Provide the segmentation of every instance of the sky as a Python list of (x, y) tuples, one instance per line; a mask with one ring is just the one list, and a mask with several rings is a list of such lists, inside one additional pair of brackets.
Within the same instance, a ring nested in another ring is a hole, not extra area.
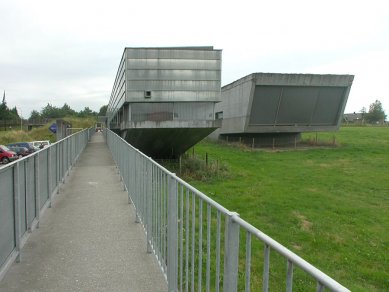
[(0, 94), (5, 93), (8, 108), (16, 107), (23, 118), (28, 118), (32, 110), (41, 111), (48, 103), (60, 108), (66, 103), (77, 112), (87, 107), (98, 112), (102, 106), (108, 104), (119, 63), (125, 47), (210, 46), (222, 50), (222, 86), (255, 72), (280, 73), (345, 74), (355, 75), (346, 107), (345, 112), (359, 112), (364, 106), (367, 110), (376, 99), (380, 101), (389, 117), (389, 95), (386, 88), (389, 83), (389, 4), (381, 0), (360, 1), (338, 0), (315, 1), (257, 0), (224, 1), (214, 0), (179, 1), (87, 0), (69, 0), (65, 1), (47, 0), (0, 0)]

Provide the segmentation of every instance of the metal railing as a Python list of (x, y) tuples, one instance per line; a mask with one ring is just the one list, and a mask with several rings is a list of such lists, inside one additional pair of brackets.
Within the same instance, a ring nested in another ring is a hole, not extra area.
[(8, 269), (15, 260), (19, 262), (21, 258), (20, 251), (32, 230), (39, 227), (40, 216), (47, 207), (51, 207), (52, 197), (59, 192), (59, 186), (65, 182), (65, 178), (68, 174), (72, 166), (86, 146), (95, 129), (88, 129), (72, 135), (30, 155), (3, 166), (0, 169), (0, 281), (3, 277)]
[[(108, 129), (105, 133), (108, 145), (117, 164), (125, 188), (128, 192), (129, 203), (133, 203), (136, 213), (136, 222), (142, 222), (147, 238), (147, 252), (154, 253), (166, 278), (169, 291), (246, 291), (259, 290), (268, 291), (278, 279), (274, 280), (270, 268), (270, 251), (275, 251), (286, 264), (286, 268), (281, 268), (286, 276), (281, 280), (286, 287), (286, 291), (291, 291), (294, 283), (294, 272), (298, 266), (298, 272), (308, 275), (317, 291), (323, 291), (327, 288), (333, 291), (350, 291), (304, 260), (242, 219), (235, 213), (228, 210), (199, 191), (130, 145), (124, 140)], [(261, 271), (252, 270), (252, 257), (256, 261), (262, 260)], [(245, 239), (244, 245), (239, 243)]]

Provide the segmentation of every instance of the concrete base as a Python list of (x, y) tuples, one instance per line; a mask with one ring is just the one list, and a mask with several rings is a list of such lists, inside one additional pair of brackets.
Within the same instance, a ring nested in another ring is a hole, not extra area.
[(215, 128), (163, 128), (141, 129), (127, 129), (119, 134), (123, 138), (136, 148), (137, 148), (147, 155), (157, 159), (168, 159), (177, 158), (190, 148), (215, 130)]

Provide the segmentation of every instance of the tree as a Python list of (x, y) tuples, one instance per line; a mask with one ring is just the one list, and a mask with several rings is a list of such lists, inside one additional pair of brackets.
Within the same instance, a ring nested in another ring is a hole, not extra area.
[(385, 119), (386, 119), (386, 115), (383, 109), (381, 102), (378, 100), (377, 99), (374, 103), (370, 104), (368, 113), (365, 114), (366, 121), (370, 123), (384, 123)]
[(20, 119), (20, 117), (17, 110), (16, 106), (9, 111), (10, 113), (11, 118), (14, 119)]
[(5, 101), (3, 101), (0, 105), (0, 119), (3, 120), (7, 120), (9, 115), (9, 111)]
[(82, 109), (78, 114), (79, 117), (84, 117), (93, 116), (97, 115), (97, 113), (92, 111), (89, 107), (85, 107), (83, 111)]
[(101, 107), (98, 114), (100, 116), (105, 116), (107, 111), (108, 105), (105, 105)]
[(0, 119), (3, 120), (13, 120), (20, 119), (16, 107), (9, 109), (5, 100), (5, 98), (3, 98), (3, 100), (1, 104), (0, 105)]
[(57, 108), (58, 107), (52, 106), (49, 102), (46, 107), (43, 108), (41, 112), (41, 116), (44, 118), (59, 118), (63, 117), (61, 114), (61, 109)]
[(37, 120), (41, 119), (41, 116), (39, 112), (35, 110), (34, 109), (31, 113), (31, 114), (29, 119), (32, 120)]
[(70, 106), (65, 103), (61, 109), (61, 115), (62, 117), (69, 116), (73, 116), (77, 113), (74, 110), (70, 108)]

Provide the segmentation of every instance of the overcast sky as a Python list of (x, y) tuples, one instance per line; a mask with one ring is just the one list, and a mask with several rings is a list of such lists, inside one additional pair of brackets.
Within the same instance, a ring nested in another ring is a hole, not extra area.
[(365, 1), (332, 0), (320, 1), (291, 1), (263, 0), (217, 1), (208, 0), (184, 1), (131, 1), (111, 0), (107, 1), (71, 0), (62, 1), (48, 0), (0, 0), (0, 94), (5, 90), (8, 108), (16, 106), (24, 118), (28, 118), (32, 110), (40, 110), (49, 103), (60, 108), (66, 103), (77, 112), (87, 106), (96, 111), (108, 102), (124, 47), (159, 46), (195, 46), (210, 45), (223, 50), (222, 86), (254, 72), (335, 74), (350, 74), (355, 75), (345, 112), (361, 111), (362, 107), (367, 107), (377, 99), (381, 101), (385, 110), (389, 116), (389, 7), (388, 2), (375, 0)]

